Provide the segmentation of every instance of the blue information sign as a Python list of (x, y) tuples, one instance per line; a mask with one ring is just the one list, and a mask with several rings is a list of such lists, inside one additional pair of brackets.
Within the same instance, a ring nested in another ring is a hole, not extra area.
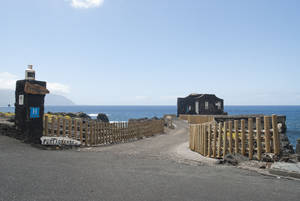
[(30, 107), (30, 118), (39, 118), (40, 116), (40, 108), (38, 107)]

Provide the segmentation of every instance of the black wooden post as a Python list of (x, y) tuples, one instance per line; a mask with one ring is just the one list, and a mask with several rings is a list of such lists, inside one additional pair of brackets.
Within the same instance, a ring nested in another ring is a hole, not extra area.
[(44, 104), (45, 94), (50, 93), (46, 88), (46, 82), (40, 81), (35, 81), (35, 74), (31, 66), (31, 70), (29, 73), (26, 69), (26, 80), (20, 80), (16, 82), (15, 101), (15, 123), (16, 127), (22, 134), (28, 142), (40, 144), (40, 138), (41, 138), (43, 134), (43, 124), (44, 108)]

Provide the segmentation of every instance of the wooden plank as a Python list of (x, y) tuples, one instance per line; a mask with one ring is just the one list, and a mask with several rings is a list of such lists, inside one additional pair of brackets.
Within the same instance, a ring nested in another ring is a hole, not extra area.
[(221, 145), (222, 131), (222, 124), (221, 121), (218, 125), (218, 148), (217, 157), (220, 158), (221, 156)]
[(90, 121), (90, 139), (89, 144), (92, 146), (94, 143), (94, 135), (93, 128), (94, 130), (93, 121)]
[(26, 92), (28, 94), (41, 95), (45, 95), (49, 93), (49, 89), (48, 91), (47, 88), (38, 84), (34, 84), (27, 82), (26, 81), (24, 88), (24, 92)]
[(78, 130), (77, 125), (77, 119), (74, 119), (74, 139), (77, 140), (78, 139), (77, 132), (77, 128)]
[(249, 159), (252, 160), (253, 158), (253, 149), (254, 151), (253, 142), (253, 120), (254, 119), (250, 118), (248, 120), (248, 143), (249, 149), (248, 147), (249, 151)]
[(94, 125), (94, 145), (97, 145), (98, 138), (97, 134), (98, 136), (97, 127), (97, 121), (93, 121)]
[(225, 120), (224, 125), (223, 140), (223, 158), (225, 158), (225, 157), (227, 153), (226, 154), (227, 148), (227, 123)]
[(62, 118), (58, 117), (57, 120), (57, 134), (56, 132), (57, 137), (60, 137), (60, 119)]
[[(117, 139), (119, 144), (122, 140), (122, 124), (120, 121), (119, 123), (115, 123), (115, 129), (114, 130), (116, 131), (114, 131), (117, 135)], [(119, 130), (118, 128), (119, 126)]]
[(102, 137), (102, 143), (105, 144), (106, 144), (106, 123), (104, 122), (101, 123)]
[(204, 155), (204, 138), (203, 125), (200, 125), (199, 128), (200, 136), (200, 140), (201, 144), (200, 151), (201, 154)]
[(68, 124), (69, 129), (68, 127), (69, 132), (69, 136), (67, 137), (72, 138), (72, 119), (69, 119)]
[(245, 145), (246, 147), (245, 142), (246, 144), (245, 139), (245, 121), (243, 118), (241, 121), (241, 153), (244, 157), (246, 153), (246, 149)]
[(110, 122), (108, 126), (108, 132), (109, 130), (108, 135), (110, 145), (112, 143), (114, 143), (112, 136), (112, 125)]
[(199, 150), (200, 154), (204, 155), (203, 154), (203, 137), (202, 128), (203, 130), (202, 125), (198, 125), (197, 128), (198, 130), (197, 131), (199, 134), (199, 143), (200, 147), (199, 145)]
[(48, 136), (49, 129), (48, 131), (49, 127), (48, 129), (49, 121), (48, 116), (45, 116), (44, 124), (45, 126), (44, 125), (45, 132), (44, 132), (46, 137), (47, 136)]
[(109, 144), (109, 123), (105, 123), (105, 144)]
[(199, 125), (196, 126), (197, 140), (197, 145), (198, 143), (197, 149), (198, 153), (202, 154), (202, 139), (201, 126)]
[(193, 146), (193, 150), (196, 151), (197, 151), (197, 138), (196, 134), (197, 136), (196, 131), (196, 126), (194, 125), (193, 124), (191, 128), (193, 129), (191, 130), (193, 134), (193, 142), (194, 142)]
[[(127, 140), (128, 135), (126, 131), (127, 131), (126, 128), (126, 122), (122, 122), (123, 126), (123, 142), (126, 142)], [(150, 132), (153, 132), (153, 129), (156, 129), (153, 127), (151, 127), (152, 131)]]
[(235, 152), (236, 154), (239, 153), (239, 133), (238, 124), (238, 120), (234, 120), (234, 124), (235, 136)]
[[(124, 142), (128, 141), (128, 133), (129, 135), (128, 130), (127, 123), (125, 122), (123, 122), (124, 134), (124, 139), (123, 137), (124, 141)], [(154, 128), (154, 127), (153, 126), (153, 128)]]
[(193, 140), (192, 139), (192, 125), (189, 125), (189, 147), (192, 151), (193, 150), (192, 147)]
[(232, 121), (229, 121), (228, 125), (229, 127), (229, 153), (232, 154)]
[(277, 156), (279, 154), (280, 150), (280, 146), (278, 129), (277, 124), (277, 115), (272, 115), (272, 119), (273, 135), (273, 140), (274, 152)]
[(203, 142), (204, 146), (203, 155), (206, 156), (207, 156), (207, 126), (205, 125), (203, 125), (203, 136), (204, 144)]
[(262, 154), (261, 145), (261, 119), (262, 118), (258, 117), (256, 119), (256, 133), (257, 149), (257, 156), (258, 160), (261, 160), (261, 152)]
[(100, 122), (96, 122), (97, 124), (97, 144), (100, 144), (100, 136), (101, 138), (100, 133)]
[(217, 138), (217, 125), (215, 121), (213, 125), (214, 129), (213, 127), (214, 131), (213, 129), (213, 158), (216, 158), (217, 146), (217, 142), (216, 144)]
[(208, 157), (211, 157), (211, 124), (209, 124), (208, 127)]
[(85, 124), (85, 146), (88, 146), (89, 136), (89, 131), (88, 122), (86, 119)]
[(66, 120), (63, 116), (62, 123), (63, 121), (63, 137), (66, 137)]
[(51, 136), (54, 136), (55, 134), (55, 118), (53, 115), (51, 123)]
[(82, 145), (83, 143), (83, 120), (80, 120), (80, 141)]
[(195, 150), (196, 152), (200, 153), (200, 136), (199, 129), (199, 125), (195, 125), (193, 126), (194, 128), (195, 142)]
[(265, 152), (267, 153), (271, 153), (270, 140), (270, 118), (268, 116), (264, 116), (264, 131), (265, 147)]

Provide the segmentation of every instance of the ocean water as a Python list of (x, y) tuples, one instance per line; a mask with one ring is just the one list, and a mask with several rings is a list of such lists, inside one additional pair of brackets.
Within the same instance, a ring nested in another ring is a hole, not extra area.
[[(155, 116), (157, 117), (161, 117), (165, 114), (176, 114), (177, 110), (176, 106), (45, 106), (45, 112), (83, 112), (89, 114), (92, 118), (96, 118), (98, 113), (105, 113), (111, 121), (126, 121), (131, 118), (141, 118), (146, 117), (150, 118)], [(285, 115), (287, 118), (287, 134), (291, 142), (295, 147), (296, 141), (300, 136), (300, 106), (225, 106), (225, 110), (228, 114), (232, 115), (247, 114), (261, 114), (272, 115), (270, 114)], [(14, 112), (14, 107), (0, 107), (0, 112)]]

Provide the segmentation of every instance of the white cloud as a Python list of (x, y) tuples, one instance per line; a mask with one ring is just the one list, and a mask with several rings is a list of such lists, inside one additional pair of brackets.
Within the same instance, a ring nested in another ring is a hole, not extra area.
[[(15, 90), (16, 81), (20, 79), (18, 76), (7, 72), (0, 72), (0, 89), (4, 89)], [(48, 82), (47, 85), (47, 87), (50, 91), (50, 93), (57, 94), (62, 94), (62, 95), (70, 93), (70, 87), (67, 85), (62, 84), (60, 83), (56, 83)]]
[(49, 89), (50, 93), (59, 94), (66, 94), (70, 93), (70, 87), (66, 85), (59, 83), (54, 83), (48, 82), (47, 85), (47, 89)]
[(75, 8), (85, 8), (85, 9), (89, 8), (93, 8), (101, 6), (104, 2), (104, 0), (71, 0), (71, 6)]
[(15, 88), (16, 80), (17, 82), (18, 78), (17, 76), (7, 72), (0, 72), (0, 89), (7, 89), (14, 90)]

